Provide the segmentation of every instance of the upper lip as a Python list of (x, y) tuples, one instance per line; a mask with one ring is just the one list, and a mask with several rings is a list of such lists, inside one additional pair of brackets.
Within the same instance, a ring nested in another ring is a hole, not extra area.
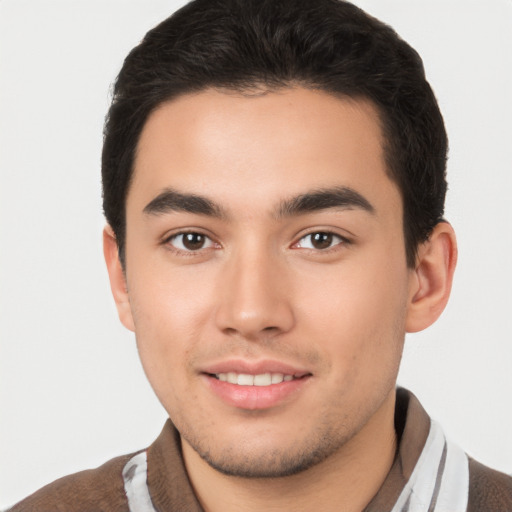
[(296, 377), (302, 377), (311, 374), (311, 372), (302, 367), (274, 360), (267, 360), (251, 361), (240, 359), (230, 359), (204, 366), (201, 370), (202, 373), (213, 374), (227, 373), (232, 372), (240, 374), (258, 375), (268, 373), (279, 373), (285, 375), (292, 375)]

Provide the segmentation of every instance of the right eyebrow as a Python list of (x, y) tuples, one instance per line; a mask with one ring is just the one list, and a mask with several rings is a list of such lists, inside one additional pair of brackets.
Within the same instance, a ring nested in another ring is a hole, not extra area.
[(145, 206), (143, 212), (149, 215), (159, 215), (171, 212), (184, 212), (212, 217), (221, 218), (227, 216), (221, 206), (206, 197), (194, 194), (190, 194), (179, 192), (171, 188), (167, 188)]

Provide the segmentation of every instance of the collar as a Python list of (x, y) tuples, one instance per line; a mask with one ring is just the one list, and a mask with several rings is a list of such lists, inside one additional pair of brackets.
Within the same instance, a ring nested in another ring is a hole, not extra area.
[(381, 512), (385, 510), (392, 510), (406, 484), (409, 480), (421, 454), (429, 433), (431, 421), (428, 415), (414, 394), (403, 388), (398, 388), (396, 395), (395, 418), (395, 428), (397, 435), (397, 452), (390, 470), (380, 489), (364, 510), (364, 512)]

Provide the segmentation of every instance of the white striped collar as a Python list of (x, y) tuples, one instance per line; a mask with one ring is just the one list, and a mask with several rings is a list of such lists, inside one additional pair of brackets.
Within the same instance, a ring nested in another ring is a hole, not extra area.
[(467, 507), (469, 484), (469, 464), (467, 456), (458, 446), (451, 442), (447, 441), (441, 428), (436, 422), (431, 421), (430, 432), (422, 452), (408, 481), (391, 512), (466, 512)]

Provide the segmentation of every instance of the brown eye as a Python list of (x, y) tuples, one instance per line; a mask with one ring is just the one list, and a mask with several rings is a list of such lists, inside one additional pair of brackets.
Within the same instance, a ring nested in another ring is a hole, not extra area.
[(332, 245), (333, 237), (332, 233), (315, 233), (311, 235), (311, 245), (317, 249), (326, 249)]
[(296, 247), (308, 249), (324, 250), (343, 243), (347, 241), (338, 235), (330, 232), (315, 232), (307, 235), (301, 238), (298, 243)]
[(184, 247), (190, 250), (197, 250), (202, 248), (205, 242), (205, 236), (201, 234), (197, 233), (188, 233), (183, 235), (183, 243)]
[(214, 246), (212, 240), (202, 233), (192, 232), (191, 232), (174, 235), (168, 242), (175, 248), (179, 250), (188, 252), (201, 250), (207, 248)]

